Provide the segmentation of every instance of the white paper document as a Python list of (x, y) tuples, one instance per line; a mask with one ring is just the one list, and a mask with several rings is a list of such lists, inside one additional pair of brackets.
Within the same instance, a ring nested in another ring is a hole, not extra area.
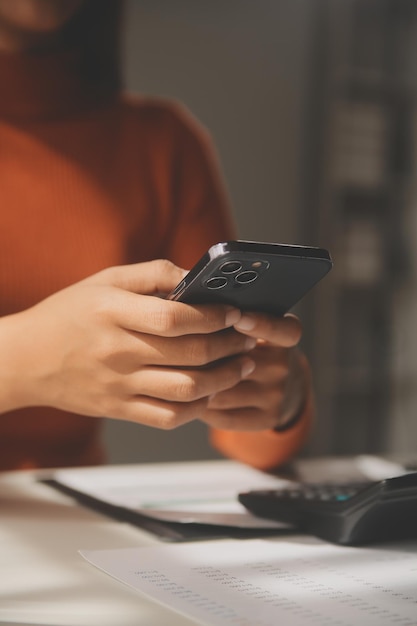
[(417, 622), (417, 543), (367, 548), (341, 547), (319, 541), (313, 538), (295, 537), (289, 540), (226, 540), (103, 551), (81, 551), (82, 556), (92, 564), (119, 580), (200, 624), (207, 626), (414, 626)]
[(61, 484), (106, 503), (126, 508), (164, 521), (188, 523), (192, 522), (244, 528), (286, 528), (285, 524), (256, 517), (248, 512), (237, 500), (238, 492), (253, 489), (273, 488), (288, 485), (289, 481), (274, 477), (237, 462), (227, 461), (194, 462), (126, 465), (68, 469), (55, 472), (54, 478)]

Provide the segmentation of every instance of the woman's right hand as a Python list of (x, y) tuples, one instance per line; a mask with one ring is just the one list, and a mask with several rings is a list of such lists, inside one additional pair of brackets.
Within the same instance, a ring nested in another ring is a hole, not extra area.
[(184, 276), (184, 271), (167, 261), (157, 261), (109, 268), (56, 293), (27, 310), (0, 319), (0, 412), (28, 406), (51, 406), (68, 411), (94, 417), (103, 416), (131, 421), (166, 429), (178, 426), (201, 416), (211, 395), (232, 387), (253, 370), (253, 362), (246, 354), (254, 345), (256, 341), (235, 331), (231, 326), (241, 317), (238, 310), (223, 306), (192, 306), (163, 299), (158, 294), (170, 292)]

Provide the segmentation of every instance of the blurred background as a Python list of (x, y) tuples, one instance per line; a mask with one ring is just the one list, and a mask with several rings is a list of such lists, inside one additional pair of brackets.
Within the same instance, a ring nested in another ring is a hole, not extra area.
[[(417, 2), (411, 0), (135, 0), (128, 0), (125, 21), (124, 67), (127, 88), (135, 92), (169, 97), (181, 100), (210, 131), (217, 148), (241, 238), (328, 247), (334, 259), (334, 270), (297, 308), (305, 330), (302, 344), (312, 364), (317, 398), (317, 418), (313, 435), (303, 455), (379, 453), (405, 453), (417, 456), (417, 183), (417, 162), (414, 148), (417, 136)], [(108, 420), (104, 433), (112, 463), (216, 458), (216, 453), (208, 446), (206, 428), (198, 422), (170, 432)]]

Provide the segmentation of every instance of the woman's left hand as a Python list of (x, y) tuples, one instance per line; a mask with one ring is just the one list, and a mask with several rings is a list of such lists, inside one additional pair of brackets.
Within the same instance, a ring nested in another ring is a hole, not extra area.
[(297, 347), (302, 333), (301, 323), (295, 315), (288, 314), (281, 318), (256, 313), (242, 314), (241, 320), (233, 327), (239, 332), (257, 339), (257, 344), (248, 355), (255, 363), (255, 370), (231, 389), (217, 393), (210, 398), (207, 408), (202, 419), (212, 427), (229, 430), (257, 431), (282, 427), (300, 413), (304, 404), (310, 383), (305, 364), (305, 358)]

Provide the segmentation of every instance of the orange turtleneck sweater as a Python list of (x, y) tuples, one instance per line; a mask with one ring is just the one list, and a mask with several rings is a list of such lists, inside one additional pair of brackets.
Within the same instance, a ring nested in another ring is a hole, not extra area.
[[(183, 267), (189, 267), (215, 242), (230, 238), (234, 231), (212, 148), (207, 134), (183, 108), (173, 103), (125, 96), (101, 97), (79, 79), (76, 55), (66, 53), (52, 56), (0, 55), (0, 312), (0, 317), (27, 308), (54, 292), (108, 266), (166, 257)], [(99, 438), (100, 420), (66, 413), (52, 408), (32, 407), (0, 415), (0, 469), (94, 464), (105, 460)], [(295, 426), (284, 432), (243, 433), (219, 431), (211, 432), (213, 444), (226, 455), (265, 468), (278, 465), (294, 454), (306, 437), (312, 412), (310, 398), (302, 417)]]

